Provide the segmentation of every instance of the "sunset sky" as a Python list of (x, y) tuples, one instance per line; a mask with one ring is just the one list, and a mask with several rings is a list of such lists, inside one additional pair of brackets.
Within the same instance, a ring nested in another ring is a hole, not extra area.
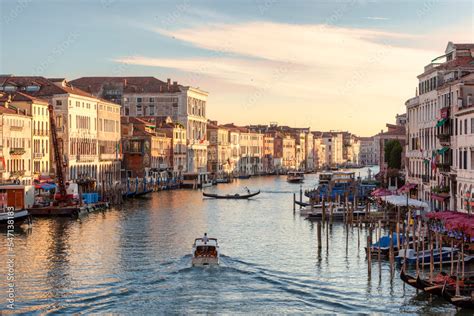
[(209, 92), (208, 116), (222, 123), (251, 124), (275, 122), (298, 127), (310, 127), (314, 130), (348, 130), (361, 136), (370, 136), (384, 128), (386, 122), (394, 122), (394, 115), (405, 111), (404, 102), (415, 94), (416, 77), (430, 60), (443, 54), (447, 41), (472, 42), (474, 38), (473, 1), (368, 1), (289, 1), (267, 0), (232, 1), (123, 1), (109, 0), (87, 1), (25, 1), (1, 1), (0, 47), (0, 72), (21, 75), (41, 75), (47, 77), (65, 77), (71, 80), (81, 76), (100, 76), (151, 75), (163, 80), (170, 78), (182, 84), (198, 87)]

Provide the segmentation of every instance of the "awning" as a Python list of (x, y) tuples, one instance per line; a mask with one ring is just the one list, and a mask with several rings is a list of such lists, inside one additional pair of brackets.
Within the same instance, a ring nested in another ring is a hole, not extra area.
[(36, 184), (35, 187), (37, 189), (42, 189), (48, 191), (56, 188), (56, 185), (52, 183), (42, 183), (40, 184)]
[(451, 196), (447, 195), (443, 195), (433, 194), (431, 195), (432, 199), (433, 199), (440, 202), (443, 202)]
[(429, 205), (425, 202), (419, 200), (408, 198), (407, 200), (407, 197), (403, 195), (393, 195), (389, 196), (381, 197), (382, 200), (390, 204), (403, 207), (404, 206), (408, 206), (416, 208), (421, 208), (428, 209)]
[(443, 154), (451, 148), (448, 147), (444, 147), (438, 150), (438, 154)]
[(436, 127), (439, 127), (445, 124), (447, 120), (447, 118), (442, 118), (444, 119), (439, 120), (436, 125)]
[(397, 190), (400, 193), (405, 192), (409, 192), (411, 190), (416, 188), (417, 186), (417, 184), (413, 183), (407, 183), (401, 187)]

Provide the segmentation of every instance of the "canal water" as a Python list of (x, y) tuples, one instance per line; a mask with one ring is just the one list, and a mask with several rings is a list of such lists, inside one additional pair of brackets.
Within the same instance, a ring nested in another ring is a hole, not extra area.
[[(383, 262), (380, 276), (378, 263), (373, 261), (372, 278), (368, 279), (367, 264), (364, 250), (365, 230), (360, 233), (361, 246), (357, 246), (357, 228), (347, 230), (341, 223), (335, 223), (329, 231), (329, 250), (326, 246), (326, 231), (323, 231), (324, 248), (318, 252), (316, 225), (293, 213), (292, 203), (293, 193), (299, 195), (300, 185), (287, 183), (284, 175), (252, 178), (205, 189), (217, 193), (244, 192), (244, 186), (253, 191), (259, 189), (263, 192), (252, 200), (221, 200), (203, 199), (200, 191), (182, 190), (158, 192), (146, 197), (129, 201), (121, 208), (88, 215), (79, 220), (61, 219), (35, 219), (31, 229), (17, 233), (15, 237), (15, 278), (16, 312), (59, 313), (98, 313), (117, 312), (139, 314), (162, 313), (364, 313), (456, 313), (455, 309), (440, 299), (432, 298), (402, 284), (397, 274), (391, 282), (389, 266)], [(191, 249), (194, 238), (202, 236), (204, 232), (219, 239), (222, 254), (220, 267), (191, 268)], [(2, 230), (0, 254), (1, 273), (0, 291), (0, 310), (6, 310), (6, 237)], [(302, 190), (317, 185), (317, 175), (307, 175)], [(356, 169), (363, 177), (367, 169)], [(350, 234), (346, 248), (346, 233)]]

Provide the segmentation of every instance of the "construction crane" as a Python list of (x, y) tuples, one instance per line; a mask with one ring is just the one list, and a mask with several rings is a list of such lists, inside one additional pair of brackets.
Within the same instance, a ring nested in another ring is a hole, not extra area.
[(67, 197), (67, 193), (64, 181), (64, 175), (62, 153), (62, 148), (60, 148), (59, 141), (57, 136), (56, 123), (52, 104), (49, 104), (48, 109), (50, 117), (50, 127), (52, 139), (54, 158), (56, 167), (57, 179), (57, 183), (59, 191), (59, 200), (65, 200)]

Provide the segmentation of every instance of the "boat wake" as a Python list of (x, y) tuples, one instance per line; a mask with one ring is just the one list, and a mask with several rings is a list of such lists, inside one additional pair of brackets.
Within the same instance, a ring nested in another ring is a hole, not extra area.
[(190, 280), (196, 277), (200, 279), (204, 278), (207, 280), (206, 284), (201, 284), (201, 290), (212, 289), (218, 284), (221, 295), (230, 294), (237, 288), (248, 294), (253, 293), (248, 299), (255, 304), (266, 304), (269, 300), (281, 304), (287, 304), (294, 307), (303, 304), (326, 312), (341, 311), (352, 312), (366, 310), (366, 297), (357, 292), (346, 289), (335, 288), (331, 283), (323, 281), (314, 276), (306, 276), (269, 269), (252, 262), (248, 262), (243, 259), (220, 255), (220, 266), (191, 267), (191, 257), (186, 255), (187, 267), (183, 267), (172, 274), (179, 277), (181, 282), (189, 276)]

